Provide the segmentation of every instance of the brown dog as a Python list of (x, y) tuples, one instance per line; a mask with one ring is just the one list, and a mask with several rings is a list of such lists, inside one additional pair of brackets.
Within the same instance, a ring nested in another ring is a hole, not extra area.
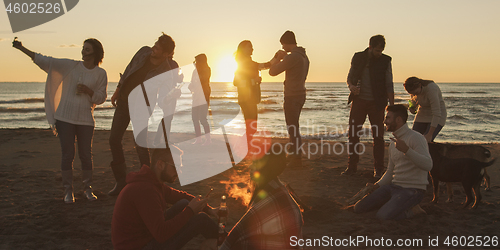
[[(481, 162), (487, 162), (491, 160), (491, 152), (486, 148), (480, 145), (470, 144), (447, 144), (435, 143), (439, 146), (438, 153), (442, 155), (452, 159), (467, 158), (471, 158)], [(453, 192), (452, 183), (446, 183), (447, 189), (448, 199), (446, 202), (453, 202)], [(490, 178), (485, 167), (484, 172), (484, 182), (485, 190), (490, 190)]]
[[(467, 197), (464, 203), (464, 208), (468, 206), (472, 201), (473, 197), (472, 192), (474, 192), (474, 198), (475, 202), (473, 203), (472, 208), (476, 208), (481, 200), (480, 187), (480, 182), (484, 174), (484, 168), (494, 164), (495, 159), (485, 163), (469, 157), (469, 158), (464, 157), (453, 159), (442, 154), (447, 154), (446, 150), (448, 149), (447, 144), (429, 143), (429, 149), (433, 162), (433, 167), (430, 173), (432, 179), (434, 190), (434, 195), (433, 202), (437, 202), (439, 194), (439, 181), (448, 182), (461, 182)], [(470, 152), (469, 151), (469, 156), (472, 151), (472, 148), (468, 148)]]

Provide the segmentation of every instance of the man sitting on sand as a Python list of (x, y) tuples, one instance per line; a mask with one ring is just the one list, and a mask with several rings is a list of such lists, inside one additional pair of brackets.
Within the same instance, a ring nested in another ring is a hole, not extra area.
[(302, 229), (303, 223), (301, 211), (297, 204), (290, 194), (286, 187), (282, 184), (278, 177), (286, 167), (286, 158), (284, 153), (277, 155), (271, 154), (265, 156), (261, 159), (254, 161), (251, 173), (252, 181), (255, 187), (248, 211), (233, 228), (219, 250), (238, 249), (236, 250), (289, 249), (297, 249), (290, 245), (290, 239), (293, 235), (298, 238), (302, 238)]
[[(144, 164), (139, 172), (134, 172), (127, 175), (127, 184), (118, 197), (115, 204), (112, 220), (112, 241), (115, 249), (180, 249), (195, 236), (201, 234), (206, 238), (200, 249), (217, 249), (218, 226), (207, 214), (216, 216), (218, 209), (209, 207), (206, 200), (172, 188), (162, 182), (172, 183), (176, 180), (177, 174), (170, 148), (167, 149), (154, 149), (151, 158), (152, 168)], [(174, 205), (166, 211), (167, 203)], [(174, 153), (182, 151), (173, 149)]]
[(428, 173), (432, 168), (432, 160), (428, 148), (427, 142), (423, 135), (410, 129), (406, 123), (408, 115), (406, 106), (400, 105), (391, 105), (386, 108), (387, 113), (384, 121), (387, 131), (393, 132), (395, 138), (391, 138), (392, 142), (389, 146), (389, 156), (388, 169), (381, 179), (374, 184), (369, 183), (365, 184), (372, 190), (372, 193), (366, 196), (354, 205), (354, 213), (362, 213), (378, 209), (377, 218), (384, 220), (396, 220), (409, 218), (418, 213), (425, 213), (418, 204), (421, 202), (424, 196), (428, 182)]

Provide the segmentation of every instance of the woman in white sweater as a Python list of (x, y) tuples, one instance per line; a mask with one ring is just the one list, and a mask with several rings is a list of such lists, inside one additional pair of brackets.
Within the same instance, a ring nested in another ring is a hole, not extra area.
[(102, 61), (104, 53), (102, 44), (96, 39), (91, 38), (84, 41), (82, 51), (82, 61), (67, 59), (58, 59), (36, 53), (24, 47), (21, 42), (14, 40), (12, 45), (27, 55), (43, 70), (48, 73), (45, 91), (45, 109), (48, 121), (51, 127), (60, 139), (62, 154), (61, 165), (63, 185), (65, 189), (64, 202), (69, 203), (75, 202), (73, 190), (73, 162), (75, 154), (75, 136), (78, 144), (78, 151), (82, 167), (82, 178), (84, 186), (84, 196), (89, 200), (97, 200), (91, 189), (93, 164), (92, 160), (92, 144), (95, 121), (93, 113), (95, 106), (105, 102), (107, 95), (107, 76), (106, 71), (98, 66)]
[[(406, 91), (410, 94), (412, 103), (415, 104), (415, 107), (410, 107), (410, 111), (414, 114), (416, 113), (412, 129), (424, 135), (427, 141), (431, 143), (441, 130), (445, 124), (447, 116), (446, 108), (443, 99), (441, 91), (437, 84), (431, 80), (425, 80), (415, 77), (409, 77), (404, 84)], [(417, 106), (419, 110), (415, 110)]]

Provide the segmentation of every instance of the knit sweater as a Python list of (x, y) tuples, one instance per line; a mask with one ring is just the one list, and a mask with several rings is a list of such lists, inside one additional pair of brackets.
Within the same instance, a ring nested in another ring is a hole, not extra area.
[(409, 147), (408, 151), (404, 153), (398, 150), (395, 146), (395, 142), (391, 142), (389, 146), (389, 159), (388, 168), (386, 172), (383, 176), (377, 183), (379, 185), (395, 184), (404, 188), (415, 188), (425, 190), (428, 183), (427, 174), (432, 168), (432, 160), (429, 151), (426, 139), (419, 133), (408, 128), (409, 127), (405, 124), (393, 133), (395, 137), (404, 141)]
[[(82, 61), (78, 61), (67, 59), (59, 59), (46, 56), (36, 53), (34, 59), (34, 63), (38, 65), (41, 69), (48, 73), (45, 92), (45, 110), (49, 124), (54, 125), (56, 120), (67, 122), (72, 124), (94, 126), (95, 123), (93, 114), (95, 106), (105, 102), (107, 95), (107, 75), (105, 70), (97, 66), (92, 69), (88, 69), (84, 66)], [(78, 84), (84, 84), (95, 92), (92, 97), (86, 94), (76, 94)]]
[(416, 122), (431, 123), (431, 127), (437, 127), (438, 124), (444, 126), (446, 121), (447, 115), (445, 104), (443, 100), (442, 94), (440, 89), (436, 83), (432, 82), (426, 86), (422, 86), (422, 90), (420, 94), (417, 95), (415, 99), (419, 107), (419, 108), (414, 120)]

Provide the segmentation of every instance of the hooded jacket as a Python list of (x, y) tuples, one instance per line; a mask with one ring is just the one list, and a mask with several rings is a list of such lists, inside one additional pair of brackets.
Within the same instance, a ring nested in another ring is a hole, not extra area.
[(128, 173), (126, 180), (127, 184), (124, 189), (120, 192), (115, 204), (112, 220), (112, 242), (115, 249), (141, 249), (154, 239), (160, 243), (163, 243), (177, 233), (189, 220), (194, 214), (193, 210), (187, 207), (180, 213), (172, 219), (165, 221), (164, 212), (167, 208), (167, 203), (172, 204), (183, 199), (191, 200), (195, 197), (187, 193), (172, 188), (159, 181), (154, 173), (148, 166), (144, 165), (139, 172)]
[(270, 67), (269, 74), (272, 76), (276, 76), (286, 70), (284, 85), (284, 96), (297, 96), (306, 94), (305, 82), (307, 77), (310, 63), (305, 51), (305, 48), (301, 47), (295, 47), (291, 52), (291, 53), (284, 57), (282, 61)]

